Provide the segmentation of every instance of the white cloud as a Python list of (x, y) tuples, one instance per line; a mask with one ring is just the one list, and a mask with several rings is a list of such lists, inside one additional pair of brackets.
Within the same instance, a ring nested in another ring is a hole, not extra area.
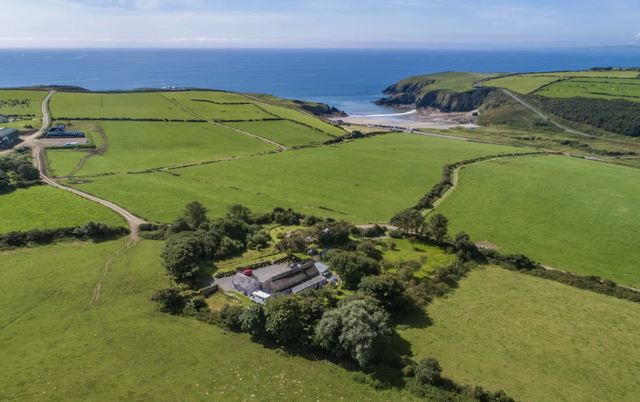
[(635, 35), (635, 39), (640, 39), (640, 33), (639, 33)]

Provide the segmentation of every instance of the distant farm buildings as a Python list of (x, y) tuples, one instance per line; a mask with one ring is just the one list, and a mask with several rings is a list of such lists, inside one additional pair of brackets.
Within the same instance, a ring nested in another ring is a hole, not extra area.
[(0, 128), (0, 148), (8, 148), (12, 146), (16, 143), (19, 138), (19, 131), (15, 129), (11, 128)]
[(0, 123), (6, 123), (10, 120), (5, 116), (3, 115), (0, 115)]
[(86, 138), (85, 133), (78, 131), (66, 131), (66, 125), (60, 125), (58, 126), (54, 126), (50, 128), (48, 132), (45, 136), (45, 138), (53, 139), (58, 138)]

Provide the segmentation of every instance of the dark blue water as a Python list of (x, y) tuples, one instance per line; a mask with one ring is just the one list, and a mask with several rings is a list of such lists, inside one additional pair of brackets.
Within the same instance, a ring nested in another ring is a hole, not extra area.
[(518, 72), (585, 69), (598, 66), (640, 67), (640, 47), (617, 47), (549, 50), (513, 51), (373, 50), (6, 50), (0, 51), (0, 87), (40, 85), (76, 85), (92, 90), (106, 90), (169, 86), (211, 88), (243, 92), (268, 93), (287, 98), (295, 98), (323, 102), (355, 114), (368, 114), (380, 112), (380, 108), (370, 103), (382, 96), (379, 91), (408, 76), (446, 71)]

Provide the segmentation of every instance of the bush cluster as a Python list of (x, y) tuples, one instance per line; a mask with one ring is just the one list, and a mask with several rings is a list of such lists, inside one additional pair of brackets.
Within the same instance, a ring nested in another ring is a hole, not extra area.
[(10, 154), (0, 159), (0, 191), (4, 191), (19, 188), (24, 188), (42, 184), (39, 171), (33, 165), (29, 156), (29, 149), (25, 148), (21, 148)]
[(89, 222), (81, 227), (75, 227), (40, 230), (33, 230), (25, 232), (10, 232), (0, 236), (0, 249), (7, 249), (21, 247), (26, 247), (30, 245), (44, 245), (53, 243), (59, 241), (74, 239), (80, 239), (103, 240), (115, 238), (126, 235), (130, 233), (129, 229), (122, 227), (114, 227), (98, 222)]

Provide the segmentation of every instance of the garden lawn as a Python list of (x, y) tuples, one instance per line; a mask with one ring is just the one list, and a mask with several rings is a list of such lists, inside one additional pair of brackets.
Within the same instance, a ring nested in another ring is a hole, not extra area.
[(640, 286), (640, 250), (637, 246), (637, 236), (640, 225), (640, 170), (626, 167), (567, 157), (551, 156), (545, 157), (514, 159), (483, 163), (462, 169), (458, 188), (436, 210), (450, 219), (450, 234), (465, 231), (476, 241), (488, 241), (497, 245), (501, 253), (521, 253), (545, 265), (582, 274), (597, 275), (627, 285)]
[(288, 120), (281, 121), (252, 122), (236, 123), (225, 123), (228, 125), (266, 138), (288, 147), (293, 147), (321, 143), (333, 139), (323, 132)]
[(0, 114), (10, 117), (13, 116), (25, 116), (29, 115), (37, 118), (42, 117), (42, 103), (44, 99), (49, 93), (45, 91), (33, 91), (11, 90), (0, 90)]
[(191, 120), (195, 118), (158, 93), (132, 93), (114, 94), (92, 93), (56, 93), (50, 100), (50, 109), (54, 118), (59, 119), (91, 118), (104, 119), (124, 118), (131, 119), (164, 119)]
[(204, 165), (158, 173), (101, 177), (92, 178), (91, 183), (73, 184), (76, 188), (113, 201), (152, 221), (169, 222), (180, 216), (186, 203), (197, 200), (209, 207), (211, 217), (223, 217), (231, 203), (241, 203), (256, 211), (267, 211), (277, 207), (291, 207), (300, 212), (348, 220), (354, 223), (385, 223), (398, 211), (412, 206), (441, 179), (442, 167), (446, 164), (486, 155), (530, 151), (524, 149), (406, 134), (390, 134), (356, 141), (333, 147), (321, 147), (239, 159), (232, 161)]
[(105, 132), (109, 142), (109, 149), (103, 154), (90, 157), (77, 175), (91, 175), (110, 172), (134, 172), (155, 168), (208, 161), (242, 155), (248, 155), (277, 149), (274, 145), (247, 135), (222, 127), (208, 123), (171, 123), (149, 122), (116, 122), (106, 121), (100, 123)]
[(503, 390), (515, 400), (533, 402), (565, 402), (636, 401), (640, 392), (640, 309), (639, 304), (581, 290), (557, 283), (493, 267), (487, 269), (472, 271), (449, 298), (436, 299), (426, 310), (433, 324), (425, 328), (415, 328), (399, 331), (401, 337), (410, 342), (414, 360), (430, 357), (436, 357), (443, 368), (443, 375), (462, 383), (479, 384), (489, 390)]
[(527, 94), (533, 92), (543, 86), (558, 80), (558, 77), (534, 76), (529, 76), (526, 75), (522, 76), (513, 76), (495, 79), (485, 82), (483, 86), (490, 87), (494, 87), (505, 88), (520, 93)]
[(457, 260), (457, 256), (448, 254), (445, 251), (438, 247), (417, 243), (411, 245), (408, 239), (390, 239), (386, 241), (393, 241), (396, 245), (396, 249), (384, 251), (383, 254), (384, 259), (395, 262), (402, 261), (426, 259), (421, 269), (415, 273), (415, 276), (420, 277), (428, 276), (433, 269), (440, 267), (446, 266), (453, 263)]
[(44, 400), (65, 401), (103, 400), (108, 401), (176, 401), (236, 401), (333, 400), (410, 401), (418, 399), (394, 390), (379, 391), (353, 381), (351, 371), (323, 360), (316, 361), (286, 354), (253, 342), (247, 334), (236, 334), (195, 320), (161, 313), (150, 299), (155, 291), (169, 285), (159, 257), (163, 242), (144, 241), (121, 250), (118, 257), (112, 261), (101, 287), (99, 300), (86, 310), (95, 285), (103, 274), (108, 258), (125, 245), (124, 241), (95, 244), (66, 244), (0, 253), (1, 266), (12, 268), (0, 270), (0, 354), (0, 384), (3, 399), (15, 400), (36, 395)]
[(90, 221), (98, 221), (114, 226), (125, 226), (126, 222), (116, 213), (101, 205), (72, 194), (68, 192), (43, 185), (4, 193), (0, 193), (0, 201), (3, 205), (0, 209), (0, 233), (6, 233), (12, 231), (26, 231), (34, 229), (51, 229), (65, 227), (81, 226)]

